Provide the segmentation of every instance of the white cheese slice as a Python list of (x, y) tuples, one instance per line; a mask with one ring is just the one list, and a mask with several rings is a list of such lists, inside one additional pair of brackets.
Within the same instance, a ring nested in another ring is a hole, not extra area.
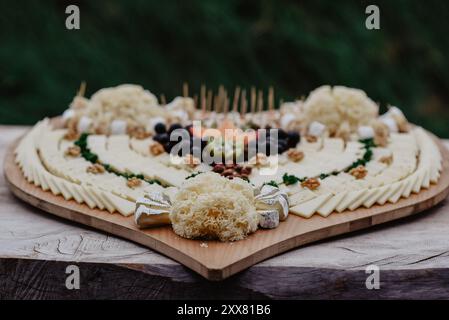
[(401, 197), (404, 192), (404, 191), (407, 186), (407, 181), (403, 180), (399, 182), (400, 186), (400, 188), (394, 193), (389, 197), (388, 202), (392, 203), (396, 203)]
[(419, 192), (421, 188), (423, 179), (424, 179), (425, 171), (426, 170), (422, 169), (417, 173), (417, 178), (414, 183), (412, 190), (415, 193), (419, 193)]
[(333, 196), (320, 207), (317, 211), (321, 216), (326, 217), (330, 215), (335, 209), (345, 196), (346, 196), (347, 192), (342, 192)]
[(51, 191), (54, 195), (60, 195), (61, 193), (60, 189), (58, 188), (58, 184), (54, 181), (59, 178), (53, 176), (50, 174), (49, 174), (45, 176), (46, 180), (47, 181)]
[(387, 192), (381, 197), (377, 200), (377, 203), (380, 205), (384, 205), (391, 196), (396, 193), (400, 189), (401, 185), (401, 183), (397, 182), (394, 183), (388, 186), (389, 187), (388, 192)]
[(409, 197), (412, 191), (413, 186), (417, 178), (417, 176), (414, 172), (414, 174), (408, 177), (404, 180), (406, 185), (403, 191), (402, 196), (402, 197), (407, 198)]
[(290, 212), (298, 215), (305, 218), (310, 218), (316, 211), (320, 206), (332, 197), (332, 193), (328, 193), (317, 197), (315, 198), (290, 208)]
[(352, 211), (358, 208), (368, 199), (378, 191), (374, 189), (367, 189), (365, 193), (361, 195), (356, 199), (355, 199), (353, 203), (349, 205), (348, 209)]
[(306, 188), (303, 188), (301, 191), (294, 194), (289, 197), (289, 202), (291, 207), (295, 206), (299, 204), (312, 199), (316, 197), (317, 195), (313, 192)]
[(421, 186), (424, 188), (429, 188), (430, 186), (430, 169), (428, 166), (425, 170), (425, 173), (423, 177), (422, 184)]
[(108, 199), (108, 200), (115, 208), (118, 212), (124, 216), (129, 216), (133, 214), (134, 214), (135, 207), (135, 203), (121, 198), (114, 195), (110, 193), (104, 192), (104, 197)]
[(382, 187), (374, 188), (372, 189), (373, 191), (367, 199), (363, 202), (363, 206), (367, 208), (369, 208), (374, 205), (379, 197), (381, 197), (388, 189), (384, 186)]
[(341, 212), (345, 210), (354, 202), (360, 197), (361, 197), (366, 193), (366, 189), (362, 190), (357, 190), (348, 192), (346, 195), (338, 205), (337, 204), (336, 211)]

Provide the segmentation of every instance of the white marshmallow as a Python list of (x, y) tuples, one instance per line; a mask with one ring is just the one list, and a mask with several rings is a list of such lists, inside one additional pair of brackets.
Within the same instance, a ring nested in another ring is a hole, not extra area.
[(394, 106), (391, 106), (388, 111), (387, 114), (400, 116), (404, 117), (404, 115), (402, 111), (398, 108)]
[(62, 115), (62, 119), (64, 120), (68, 120), (72, 118), (73, 118), (74, 114), (75, 116), (75, 111), (72, 109), (68, 109), (64, 111)]
[(92, 124), (92, 119), (86, 116), (83, 116), (79, 121), (77, 127), (78, 132), (82, 133), (83, 132), (87, 132), (90, 128)]
[(379, 119), (389, 128), (389, 131), (394, 133), (398, 132), (398, 127), (396, 121), (392, 118), (388, 116), (383, 116)]
[(358, 129), (359, 138), (362, 139), (368, 139), (373, 138), (375, 134), (373, 128), (369, 126), (360, 126)]
[(287, 129), (290, 123), (296, 119), (295, 115), (291, 113), (286, 113), (288, 114), (283, 115), (280, 121), (281, 128), (286, 129)]
[(126, 134), (127, 130), (127, 122), (123, 120), (115, 120), (110, 124), (110, 128), (111, 134), (116, 135)]
[(322, 135), (323, 134), (326, 127), (325, 125), (319, 122), (315, 121), (309, 125), (308, 132), (308, 134), (313, 136), (318, 137)]

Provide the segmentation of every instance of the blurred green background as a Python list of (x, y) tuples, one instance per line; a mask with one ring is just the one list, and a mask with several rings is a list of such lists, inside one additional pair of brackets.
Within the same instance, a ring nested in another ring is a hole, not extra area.
[[(239, 1), (235, 0), (157, 1), (118, 1), (38, 1), (0, 1), (0, 124), (32, 124), (43, 116), (60, 114), (71, 100), (82, 80), (86, 80), (88, 96), (100, 88), (125, 83), (138, 83), (158, 95), (164, 93), (169, 99), (180, 94), (183, 80), (197, 91), (202, 82), (215, 89), (220, 83), (232, 89), (235, 85), (263, 87), (275, 86), (276, 98), (291, 99), (305, 95), (311, 90), (322, 84), (339, 84), (361, 88), (384, 108), (389, 102), (402, 108), (410, 120), (426, 127), (443, 137), (449, 137), (449, 65), (447, 57), (449, 50), (449, 3), (441, 0), (349, 1)], [(65, 26), (65, 7), (70, 4), (78, 4), (81, 12), (81, 30), (67, 30)], [(370, 31), (365, 28), (365, 7), (370, 4), (378, 4), (381, 15), (381, 29)]]

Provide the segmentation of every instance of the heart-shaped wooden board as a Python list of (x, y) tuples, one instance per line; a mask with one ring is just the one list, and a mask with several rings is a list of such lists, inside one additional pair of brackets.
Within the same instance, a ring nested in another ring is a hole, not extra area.
[(5, 176), (11, 190), (17, 197), (32, 205), (57, 216), (86, 225), (141, 244), (157, 251), (179, 262), (210, 280), (222, 280), (261, 261), (291, 249), (316, 241), (369, 227), (411, 215), (430, 208), (444, 199), (449, 194), (449, 152), (439, 140), (432, 135), (439, 147), (443, 157), (443, 169), (438, 183), (394, 204), (376, 205), (368, 209), (362, 208), (352, 211), (345, 211), (341, 213), (333, 213), (326, 218), (316, 215), (306, 219), (291, 214), (286, 221), (280, 224), (278, 228), (270, 230), (259, 230), (244, 240), (230, 243), (224, 243), (217, 241), (188, 240), (177, 236), (169, 226), (144, 230), (137, 229), (132, 217), (125, 217), (117, 213), (111, 214), (105, 211), (90, 208), (73, 200), (67, 201), (61, 196), (56, 196), (28, 182), (15, 162), (14, 155), (14, 150), (19, 141), (14, 142), (8, 149), (4, 165)]

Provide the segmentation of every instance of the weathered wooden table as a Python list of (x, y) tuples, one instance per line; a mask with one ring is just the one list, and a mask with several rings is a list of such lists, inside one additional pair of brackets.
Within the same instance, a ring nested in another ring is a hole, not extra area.
[[(224, 298), (233, 299), (245, 298), (264, 299), (269, 298), (314, 299), (325, 298), (329, 299), (428, 298), (449, 299), (449, 201), (445, 201), (437, 207), (409, 218), (348, 235), (332, 239), (294, 250), (258, 264), (222, 282), (210, 282), (174, 261), (139, 245), (60, 219), (21, 202), (10, 193), (1, 174), (0, 179), (0, 298), (27, 299), (216, 299)], [(0, 126), (0, 163), (2, 164), (7, 145), (26, 131), (26, 127)], [(79, 266), (80, 273), (80, 288), (71, 290), (66, 288), (66, 268), (71, 265)], [(379, 267), (380, 288), (368, 290), (365, 283), (368, 275), (365, 268), (371, 264)]]

